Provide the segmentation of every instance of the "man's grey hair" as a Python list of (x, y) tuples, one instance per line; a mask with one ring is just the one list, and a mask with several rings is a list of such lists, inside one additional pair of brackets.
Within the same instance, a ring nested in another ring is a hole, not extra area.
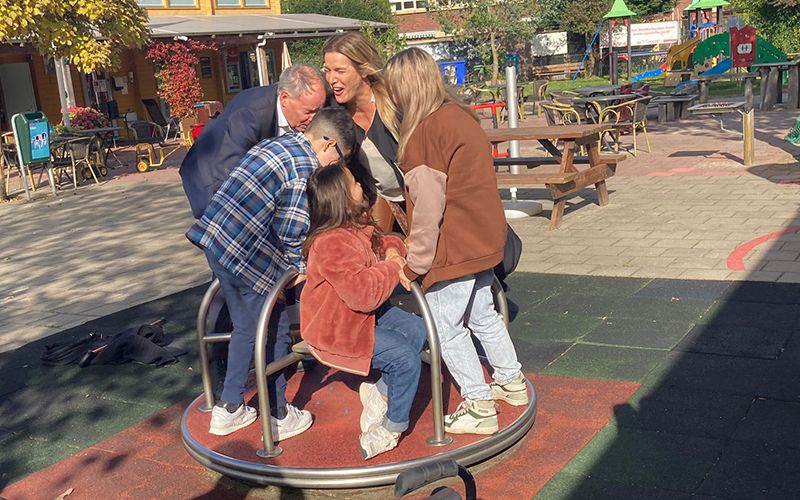
[(321, 87), (327, 94), (327, 84), (322, 74), (318, 69), (308, 65), (301, 64), (297, 64), (289, 67), (281, 73), (278, 84), (278, 92), (285, 91), (293, 98), (297, 98), (305, 94), (311, 93), (314, 87)]

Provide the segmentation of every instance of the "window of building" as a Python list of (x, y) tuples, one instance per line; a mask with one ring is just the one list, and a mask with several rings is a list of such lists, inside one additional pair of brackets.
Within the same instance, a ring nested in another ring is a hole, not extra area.
[(391, 1), (391, 7), (394, 12), (398, 12), (414, 10), (424, 10), (426, 7), (426, 0), (404, 0), (402, 1)]
[(196, 0), (137, 0), (138, 5), (142, 7), (175, 8), (196, 7)]
[(268, 0), (216, 0), (216, 5), (219, 7), (263, 7), (268, 5)]

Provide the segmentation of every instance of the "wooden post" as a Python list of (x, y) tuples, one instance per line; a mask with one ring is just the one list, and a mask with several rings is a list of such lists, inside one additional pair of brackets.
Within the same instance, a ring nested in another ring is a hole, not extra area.
[[(774, 109), (777, 99), (776, 93), (780, 90), (778, 78), (779, 72), (776, 67), (767, 67), (766, 90), (764, 93), (764, 100), (762, 103), (762, 110), (770, 111)], [(762, 85), (764, 85), (764, 79), (762, 79)]]
[(609, 49), (608, 53), (609, 63), (609, 70), (611, 82), (612, 85), (617, 85), (618, 83), (616, 53), (614, 49), (613, 40), (613, 31), (614, 19), (609, 20), (609, 26), (608, 30), (609, 36)]
[(788, 66), (788, 100), (787, 102), (789, 109), (797, 109), (800, 104), (799, 99), (800, 101), (800, 68), (796, 62)]
[(755, 78), (749, 77), (745, 77), (744, 94), (746, 103), (745, 107), (746, 111), (751, 111), (753, 108), (753, 79)]
[(627, 76), (629, 83), (632, 78), (632, 32), (631, 34), (632, 28), (631, 17), (628, 17), (625, 19), (627, 27), (627, 58), (628, 56), (627, 65)]
[(748, 167), (753, 165), (754, 161), (754, 112), (752, 108), (750, 110), (743, 113), (743, 147), (744, 165)]
[(704, 104), (708, 102), (709, 94), (710, 81), (703, 79), (699, 79), (700, 94), (699, 99), (700, 104)]

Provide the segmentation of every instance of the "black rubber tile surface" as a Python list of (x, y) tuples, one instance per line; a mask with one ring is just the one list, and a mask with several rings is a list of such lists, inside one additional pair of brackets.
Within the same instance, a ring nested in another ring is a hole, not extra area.
[(603, 322), (582, 338), (582, 342), (586, 342), (620, 346), (639, 347), (657, 349), (670, 349), (678, 343), (695, 324), (689, 321), (680, 322), (666, 321), (657, 321), (648, 319), (632, 318), (606, 318)]
[(755, 358), (772, 359), (777, 359), (792, 333), (791, 328), (776, 329), (754, 325), (726, 324), (713, 323), (695, 325), (691, 330), (675, 348), (676, 351), (694, 352)]

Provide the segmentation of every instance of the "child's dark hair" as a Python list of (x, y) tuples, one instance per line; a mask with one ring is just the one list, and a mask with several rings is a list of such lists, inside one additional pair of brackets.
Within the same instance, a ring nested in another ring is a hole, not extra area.
[(376, 182), (367, 166), (361, 162), (361, 149), (353, 120), (344, 108), (334, 107), (327, 107), (317, 111), (305, 132), (319, 138), (324, 137), (329, 137), (334, 139), (340, 149), (345, 155), (345, 160), (349, 169), (355, 178), (361, 185), (365, 195), (371, 206), (377, 201), (377, 191)]
[(347, 167), (339, 163), (333, 165), (319, 168), (314, 171), (307, 181), (306, 192), (309, 206), (310, 220), (310, 228), (302, 249), (303, 257), (307, 259), (312, 245), (317, 236), (326, 231), (342, 227), (347, 228), (356, 228), (369, 225), (374, 227), (371, 244), (374, 252), (379, 253), (381, 234), (371, 217), (369, 213), (369, 204), (366, 198), (359, 204), (352, 200), (345, 171)]

